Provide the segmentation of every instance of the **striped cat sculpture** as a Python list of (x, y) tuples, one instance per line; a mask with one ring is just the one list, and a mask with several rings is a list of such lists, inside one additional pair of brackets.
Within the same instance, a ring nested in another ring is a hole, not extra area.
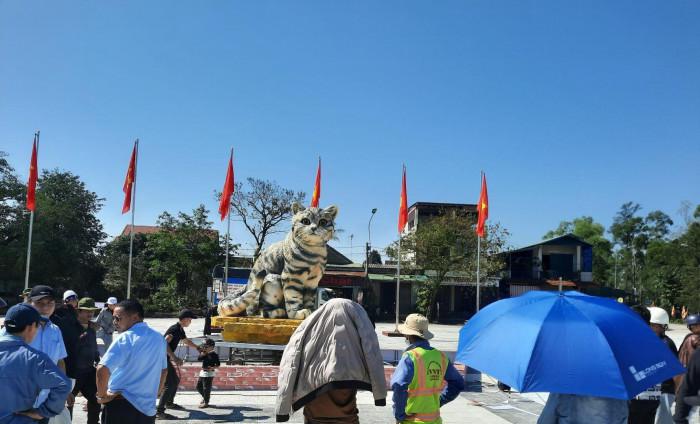
[(324, 273), (327, 257), (327, 243), (334, 235), (334, 221), (338, 211), (337, 206), (330, 206), (324, 209), (316, 208), (306, 208), (295, 202), (292, 206), (292, 228), (285, 239), (269, 246), (256, 260), (252, 269), (245, 289), (227, 296), (219, 302), (218, 311), (220, 316), (238, 316), (244, 313), (249, 316), (262, 316), (268, 318), (280, 318), (303, 319), (310, 315), (315, 306), (317, 287)]

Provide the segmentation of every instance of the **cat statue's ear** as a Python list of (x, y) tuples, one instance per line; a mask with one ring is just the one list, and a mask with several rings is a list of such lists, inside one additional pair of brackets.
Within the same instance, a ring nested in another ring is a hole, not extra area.
[(299, 203), (298, 202), (294, 202), (291, 206), (292, 215), (293, 214), (297, 214), (297, 213), (302, 211), (305, 210), (305, 207)]
[(337, 206), (333, 205), (331, 205), (323, 210), (323, 215), (330, 216), (331, 220), (334, 220), (338, 212), (338, 210)]

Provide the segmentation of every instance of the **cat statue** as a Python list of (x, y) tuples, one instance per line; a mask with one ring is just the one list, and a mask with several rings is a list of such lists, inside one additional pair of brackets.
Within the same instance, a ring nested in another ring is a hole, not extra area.
[(269, 246), (255, 261), (245, 288), (222, 299), (218, 305), (219, 316), (238, 316), (245, 312), (247, 316), (262, 316), (268, 318), (280, 318), (303, 319), (310, 315), (315, 307), (317, 287), (324, 273), (327, 259), (327, 242), (334, 236), (334, 221), (338, 211), (337, 206), (330, 206), (324, 209), (312, 207), (308, 209), (295, 202), (291, 208), (293, 214), (291, 230), (284, 239)]

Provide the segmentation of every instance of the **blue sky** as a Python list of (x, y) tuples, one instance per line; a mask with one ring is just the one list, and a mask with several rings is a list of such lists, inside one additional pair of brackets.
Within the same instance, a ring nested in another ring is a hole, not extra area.
[[(214, 191), (222, 188), (229, 146), (236, 148), (236, 179), (252, 176), (274, 180), (284, 186), (311, 193), (317, 155), (324, 157), (322, 205), (339, 205), (338, 225), (345, 230), (336, 245), (347, 247), (353, 233), (356, 259), (367, 236), (367, 222), (372, 206), (380, 209), (371, 227), (374, 244), (382, 247), (395, 238), (402, 162), (408, 166), (408, 201), (477, 202), (480, 170), (487, 172), (492, 218), (512, 231), (511, 245), (529, 244), (564, 219), (589, 214), (607, 226), (623, 201), (639, 201), (646, 211), (659, 208), (674, 216), (682, 200), (700, 201), (700, 4), (696, 1), (439, 1), (326, 1), (72, 2), (0, 0), (0, 149), (9, 153), (12, 164), (26, 178), (33, 131), (43, 131), (39, 167), (67, 169), (77, 174), (106, 201), (100, 216), (109, 235), (115, 235), (130, 219), (121, 213), (122, 185), (133, 138), (142, 139), (136, 223), (153, 224), (161, 211), (191, 210), (201, 202), (215, 212)], [(234, 225), (233, 238), (248, 243), (241, 227)]]

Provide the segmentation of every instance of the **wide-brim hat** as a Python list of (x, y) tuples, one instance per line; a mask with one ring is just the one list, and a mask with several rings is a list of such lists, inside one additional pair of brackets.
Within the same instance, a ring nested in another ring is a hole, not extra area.
[(100, 309), (95, 306), (95, 301), (91, 298), (87, 297), (85, 298), (81, 298), (78, 302), (77, 309), (80, 310), (97, 311)]
[(409, 335), (416, 336), (422, 338), (426, 340), (432, 339), (434, 336), (428, 329), (429, 322), (425, 316), (418, 314), (409, 314), (404, 323), (399, 325), (398, 329), (401, 334), (405, 335)]

